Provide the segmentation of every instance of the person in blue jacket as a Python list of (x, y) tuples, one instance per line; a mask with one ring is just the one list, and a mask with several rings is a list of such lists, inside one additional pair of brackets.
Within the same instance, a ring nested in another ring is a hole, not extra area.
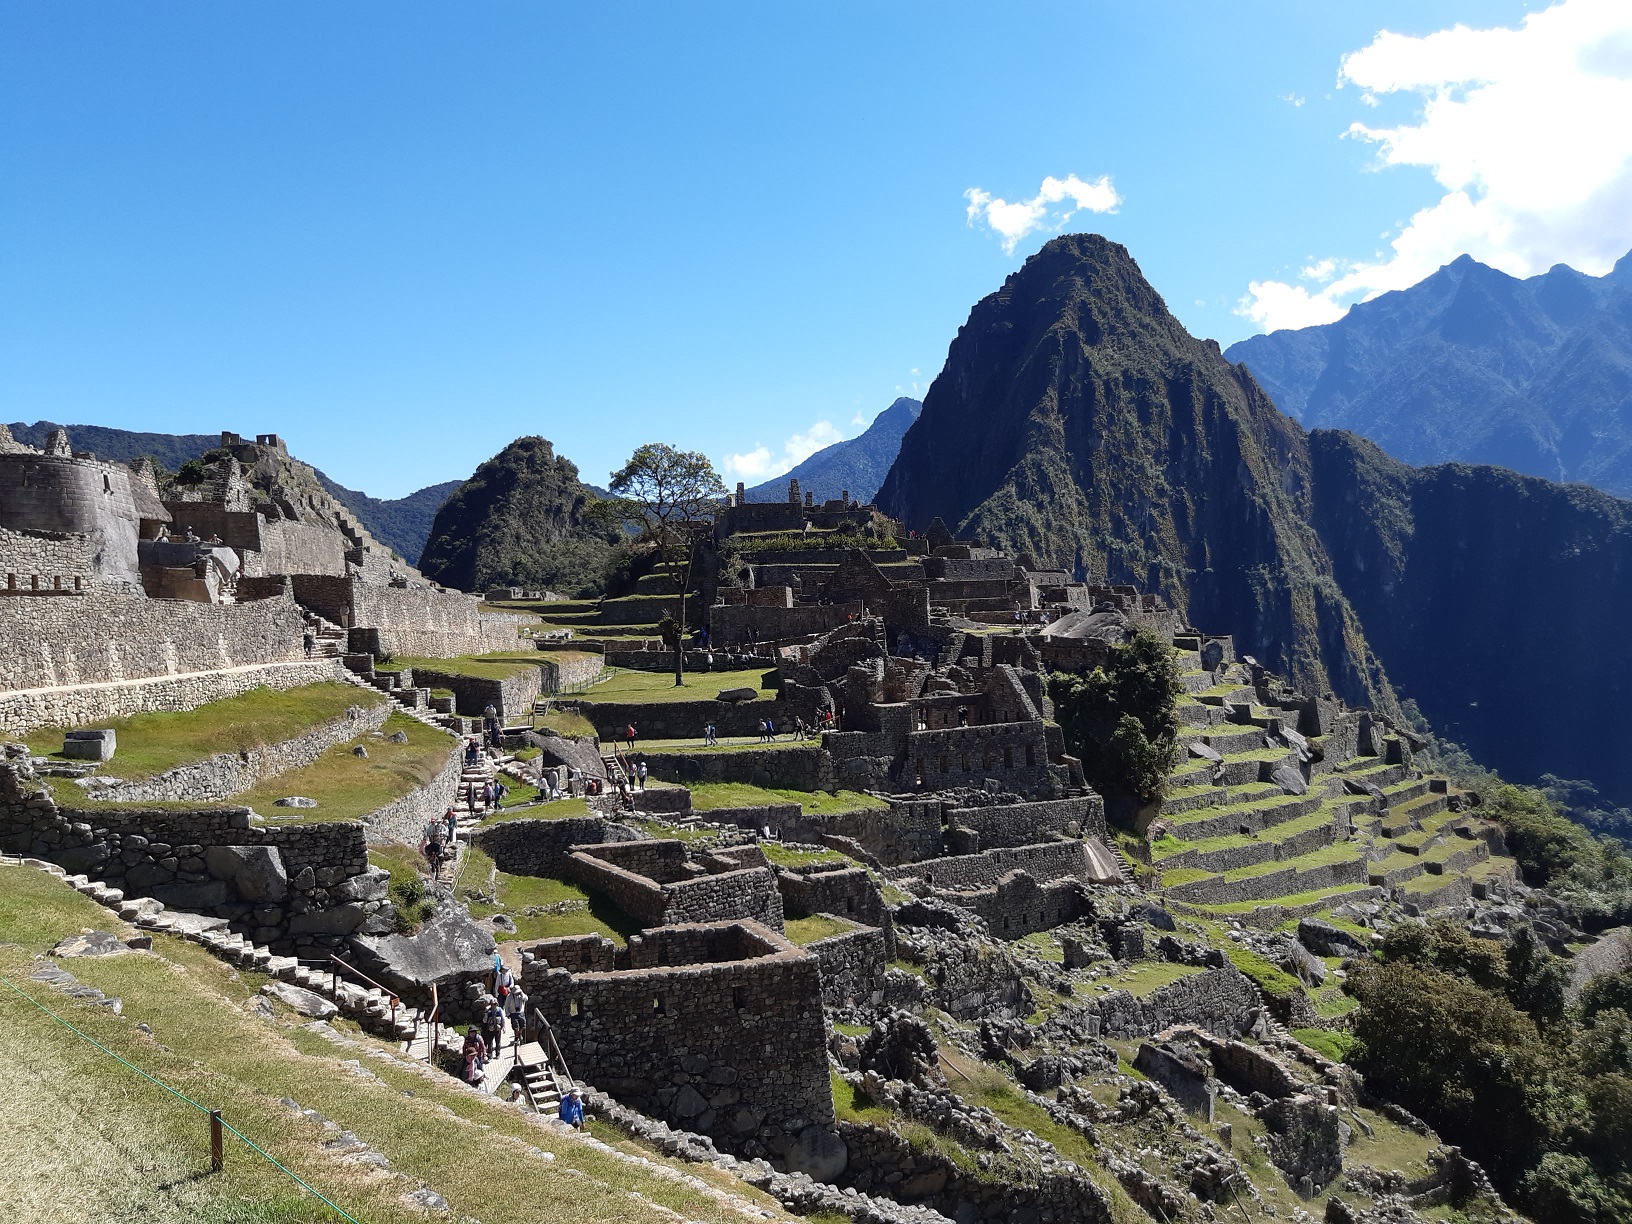
[(578, 1090), (574, 1089), (560, 1101), (559, 1114), (560, 1120), (572, 1126), (576, 1129), (583, 1129), (584, 1123), (584, 1111)]

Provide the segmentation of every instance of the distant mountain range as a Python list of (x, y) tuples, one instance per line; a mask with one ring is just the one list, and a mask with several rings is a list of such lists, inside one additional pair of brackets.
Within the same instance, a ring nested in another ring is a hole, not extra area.
[[(399, 499), (378, 499), (338, 484), (318, 470), (315, 475), (326, 490), (356, 516), (376, 539), (389, 547), (410, 564), (417, 564), (438, 508), (463, 483), (455, 480), (426, 487)], [(67, 425), (73, 448), (94, 453), (101, 459), (126, 463), (145, 456), (150, 457), (161, 467), (172, 472), (220, 445), (220, 434), (182, 435), (131, 431), (92, 425)], [(50, 431), (60, 426), (42, 420), (33, 424), (13, 423), (8, 427), (16, 441), (42, 448)]]
[(1632, 255), (1627, 255), (1604, 277), (1592, 278), (1563, 265), (1522, 281), (1462, 255), (1416, 285), (1355, 306), (1337, 323), (1256, 336), (1229, 347), (1226, 357), (1245, 364), (1279, 408), (1310, 428), (1341, 428), (1362, 434), (1398, 460), (1417, 465), (1454, 461), (1492, 464), (1556, 481), (1587, 483), (1619, 496), (1632, 497)]
[(876, 417), (866, 431), (854, 439), (838, 442), (818, 451), (783, 475), (745, 490), (747, 500), (754, 502), (784, 501), (789, 480), (798, 479), (802, 491), (814, 492), (816, 502), (837, 498), (846, 490), (853, 499), (865, 503), (871, 501), (899, 451), (901, 439), (923, 409), (920, 401), (904, 397), (896, 400)]
[(1432, 725), (1514, 780), (1534, 782), (1544, 773), (1593, 779), (1617, 804), (1632, 801), (1632, 759), (1623, 749), (1619, 718), (1632, 700), (1632, 644), (1623, 626), (1632, 598), (1632, 502), (1495, 468), (1450, 464), (1414, 470), (1349, 432), (1304, 429), (1276, 409), (1246, 366), (1229, 363), (1216, 345), (1187, 334), (1123, 248), (1091, 234), (1055, 238), (973, 308), (877, 496), (880, 508), (920, 530), (938, 515), (954, 528), (1092, 579), (1126, 582), (1163, 594), (1195, 627), (1233, 634), (1238, 649), (1293, 677), (1307, 693), (1329, 691), (1388, 712), (1412, 697)]

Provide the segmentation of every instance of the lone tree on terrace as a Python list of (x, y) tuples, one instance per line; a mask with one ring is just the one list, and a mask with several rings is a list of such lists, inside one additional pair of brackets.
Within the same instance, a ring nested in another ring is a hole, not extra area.
[(653, 541), (661, 557), (672, 560), (683, 549), (685, 568), (680, 594), (680, 614), (671, 631), (665, 623), (664, 639), (674, 650), (676, 687), (683, 683), (683, 639), (685, 623), (685, 595), (690, 586), (697, 549), (711, 529), (707, 519), (727, 490), (706, 456), (699, 452), (682, 451), (662, 442), (639, 446), (625, 465), (610, 476), (609, 490), (623, 501), (631, 516), (643, 521), (645, 536)]

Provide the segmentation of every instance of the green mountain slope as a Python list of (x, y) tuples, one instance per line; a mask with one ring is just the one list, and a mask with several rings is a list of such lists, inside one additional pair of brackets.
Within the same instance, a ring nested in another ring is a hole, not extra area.
[(437, 512), (418, 567), (426, 576), (447, 586), (476, 591), (499, 585), (552, 588), (571, 595), (598, 584), (614, 538), (585, 515), (595, 494), (579, 481), (576, 465), (554, 453), (549, 441), (533, 436), (520, 438), (484, 464), (447, 499)]
[(1303, 432), (1279, 412), (1245, 372), (1225, 361), (1216, 344), (1189, 337), (1122, 247), (1090, 234), (1054, 239), (973, 309), (879, 493), (880, 507), (920, 529), (938, 514), (950, 524), (1094, 580), (1131, 583), (1162, 594), (1200, 626), (1233, 631), (1244, 648), (1313, 691), (1337, 691), (1357, 701), (1388, 708), (1394, 700), (1307, 520), (1311, 479)]

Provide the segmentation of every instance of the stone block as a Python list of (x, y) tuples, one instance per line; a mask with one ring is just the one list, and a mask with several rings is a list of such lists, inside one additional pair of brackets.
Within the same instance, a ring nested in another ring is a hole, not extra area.
[(84, 729), (66, 731), (61, 753), (66, 758), (102, 762), (112, 759), (116, 749), (116, 732), (112, 729)]

